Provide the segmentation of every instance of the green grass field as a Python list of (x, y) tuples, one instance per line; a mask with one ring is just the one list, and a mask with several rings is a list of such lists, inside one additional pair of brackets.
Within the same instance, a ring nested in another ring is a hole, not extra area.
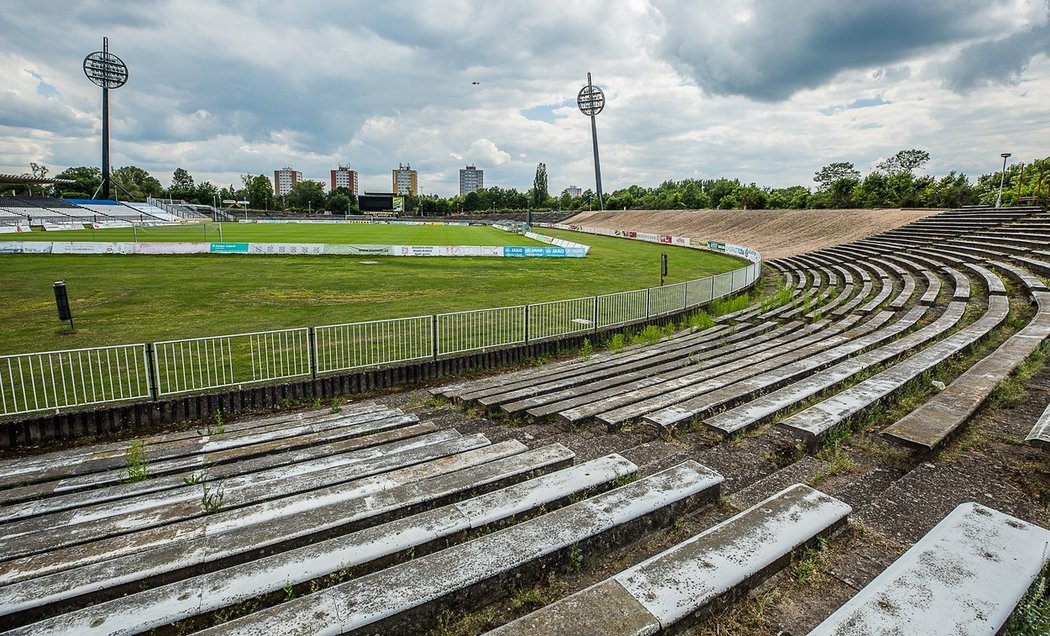
[(430, 226), (367, 224), (273, 224), (204, 223), (175, 226), (141, 227), (134, 231), (131, 227), (94, 230), (38, 231), (19, 235), (9, 240), (131, 242), (137, 237), (138, 241), (169, 242), (284, 242), (299, 243), (409, 245), (465, 245), (469, 246), (540, 245), (537, 241), (490, 227), (434, 225)]
[[(543, 259), (213, 255), (165, 256), (0, 255), (0, 354), (132, 343), (408, 316), (566, 299), (659, 285), (659, 253), (669, 253), (669, 283), (685, 281), (744, 266), (742, 260), (696, 250), (612, 238), (544, 230), (548, 234), (592, 245), (589, 257), (582, 259)], [(332, 227), (278, 225), (272, 240), (318, 242)], [(77, 333), (57, 320), (51, 283), (66, 280)], [(227, 225), (222, 238), (233, 241), (242, 228)], [(395, 242), (435, 244), (433, 239)], [(269, 225), (245, 229), (271, 231)], [(426, 226), (418, 230), (448, 229)]]

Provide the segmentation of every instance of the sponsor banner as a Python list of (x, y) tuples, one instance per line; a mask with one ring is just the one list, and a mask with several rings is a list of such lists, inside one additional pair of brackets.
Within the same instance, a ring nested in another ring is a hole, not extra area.
[(32, 230), (28, 224), (15, 224), (13, 225), (0, 225), (0, 233), (18, 233), (29, 232)]
[(213, 254), (244, 254), (248, 253), (248, 242), (214, 242), (209, 246), (208, 251)]
[(121, 253), (118, 249), (118, 244), (112, 243), (90, 242), (53, 242), (51, 253), (58, 254), (108, 254)]
[(391, 255), (391, 246), (387, 245), (362, 245), (340, 244), (327, 244), (323, 246), (323, 254), (330, 255), (356, 255), (379, 256), (387, 256)]
[(586, 251), (580, 248), (546, 247), (516, 246), (503, 247), (503, 257), (526, 258), (551, 258), (582, 257), (586, 255)]
[(144, 242), (133, 244), (132, 253), (137, 254), (162, 255), (185, 254), (205, 254), (209, 253), (210, 243), (172, 242)]
[(679, 246), (710, 250), (728, 254), (746, 259), (754, 263), (761, 262), (761, 257), (758, 252), (750, 248), (720, 241), (631, 231), (627, 230), (612, 230), (605, 228), (597, 228), (562, 224), (536, 223), (537, 226), (568, 230), (590, 234), (613, 236)]
[(246, 252), (236, 252), (243, 253), (269, 255), (319, 255), (324, 254), (324, 244), (306, 244), (284, 243), (248, 243)]

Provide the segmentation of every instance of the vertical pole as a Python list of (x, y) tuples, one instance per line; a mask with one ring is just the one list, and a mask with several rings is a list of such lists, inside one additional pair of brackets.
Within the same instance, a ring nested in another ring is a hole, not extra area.
[(432, 356), (435, 361), (437, 360), (439, 351), (438, 344), (437, 315), (431, 315), (432, 350)]
[(308, 327), (308, 351), (311, 379), (316, 380), (317, 378), (317, 349), (315, 331), (315, 327)]
[(527, 346), (529, 343), (529, 316), (530, 314), (529, 309), (529, 305), (524, 306), (524, 341)]
[[(599, 155), (596, 128), (596, 119), (594, 114), (590, 115), (592, 131), (592, 140), (596, 181), (596, 188), (600, 206), (600, 210), (604, 210), (604, 202), (601, 179)], [(591, 75), (588, 71), (587, 78), (589, 90), (592, 86), (592, 82)]]
[(154, 346), (152, 343), (147, 343), (146, 348), (147, 376), (148, 376), (147, 383), (151, 401), (157, 401), (158, 397), (158, 389), (157, 385), (159, 376), (157, 374)]
[[(102, 92), (102, 199), (106, 200), (110, 199), (110, 165), (109, 142), (109, 117), (108, 88), (103, 85)], [(104, 37), (103, 50), (103, 60), (108, 64), (108, 37)]]
[[(1017, 192), (1016, 196), (1018, 200), (1021, 195), (1021, 187), (1023, 179), (1024, 163), (1022, 162), (1019, 169), (1019, 176), (1017, 182)], [(1015, 203), (1016, 206), (1016, 200)]]
[(593, 316), (593, 321), (594, 333), (597, 334), (599, 325), (599, 297), (595, 295), (594, 299)]

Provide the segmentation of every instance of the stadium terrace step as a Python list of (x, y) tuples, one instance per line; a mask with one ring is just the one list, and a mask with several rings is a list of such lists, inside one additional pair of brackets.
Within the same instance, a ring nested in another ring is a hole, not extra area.
[[(34, 623), (12, 634), (48, 633), (93, 634), (137, 633), (215, 611), (299, 584), (350, 569), (358, 576), (377, 569), (386, 563), (424, 554), (460, 541), (470, 533), (483, 533), (508, 521), (534, 517), (537, 513), (569, 503), (572, 499), (609, 486), (616, 480), (636, 473), (637, 467), (623, 457), (613, 454), (531, 479), (491, 492), (344, 535), (321, 541), (105, 602)], [(37, 599), (23, 596), (20, 600), (23, 605)]]
[[(720, 368), (721, 374), (714, 378), (709, 372), (688, 382), (674, 381), (625, 396), (610, 408), (610, 404), (595, 405), (601, 411), (593, 416), (611, 430), (621, 427), (626, 423), (677, 403), (682, 402), (796, 361), (807, 356), (835, 346), (855, 336), (869, 331), (864, 326), (843, 336), (842, 331), (850, 328), (861, 316), (855, 314), (832, 326), (813, 325), (818, 328), (814, 334), (782, 347), (775, 347)], [(558, 416), (568, 420), (567, 412), (563, 410)]]
[[(314, 491), (233, 510), (225, 510), (148, 531), (129, 534), (0, 563), (0, 586), (50, 575), (55, 589), (74, 589), (67, 572), (76, 567), (78, 585), (91, 592), (102, 588), (90, 586), (91, 580), (133, 581), (214, 560), (222, 560), (251, 549), (286, 543), (292, 539), (367, 520), (370, 526), (385, 514), (415, 507), (469, 489), (479, 489), (495, 480), (517, 479), (518, 474), (571, 464), (572, 453), (558, 445), (530, 451), (520, 442), (509, 440), (462, 453)], [(147, 570), (144, 565), (147, 552), (152, 560), (163, 565), (156, 571)]]
[(962, 265), (971, 271), (975, 272), (984, 282), (990, 296), (1007, 294), (1005, 286), (1000, 278), (992, 272), (978, 265), (970, 263)]
[[(911, 311), (906, 318), (830, 349), (818, 351), (813, 355), (773, 369), (689, 400), (684, 401), (646, 415), (643, 421), (662, 427), (672, 427), (704, 417), (717, 408), (752, 400), (762, 393), (802, 380), (859, 352), (898, 335), (912, 326), (923, 315), (924, 311)], [(875, 319), (889, 320), (893, 312), (882, 312)], [(877, 321), (872, 326), (882, 326)]]
[(1012, 259), (1025, 267), (1038, 274), (1044, 276), (1050, 276), (1050, 252), (1045, 252), (1033, 251), (1032, 253), (1035, 258), (1016, 256), (1012, 257)]
[[(855, 375), (874, 366), (897, 358), (935, 338), (956, 324), (963, 316), (965, 304), (953, 302), (935, 322), (909, 335), (870, 351), (856, 356), (787, 386), (715, 415), (708, 417), (701, 422), (706, 426), (725, 435), (731, 435), (759, 424), (800, 402), (839, 385)], [(900, 323), (917, 322), (928, 309), (924, 307), (915, 307)]]
[[(222, 508), (229, 510), (370, 476), (418, 463), (422, 463), (489, 445), (489, 440), (480, 434), (460, 437), (453, 429), (454, 436), (441, 432), (394, 443), (387, 446), (401, 446), (398, 450), (379, 447), (333, 457), (290, 472), (282, 468), (265, 480), (253, 475), (237, 481), (223, 483)], [(197, 518), (208, 514), (201, 502), (203, 489), (188, 485), (181, 490), (179, 499), (158, 504), (151, 500), (146, 500), (140, 508), (135, 499), (100, 511), (75, 510), (68, 516), (63, 513), (33, 518), (0, 526), (0, 553), (9, 558), (28, 555), (153, 528), (163, 528), (175, 522)]]
[(0, 507), (0, 524), (15, 519), (128, 498), (147, 493), (180, 488), (189, 481), (214, 483), (240, 474), (254, 472), (338, 454), (436, 432), (439, 428), (432, 423), (420, 424), (410, 424), (416, 417), (402, 416), (408, 425), (363, 436), (344, 439), (337, 437), (322, 445), (305, 448), (293, 448), (240, 461), (213, 465), (204, 460), (207, 468), (200, 471), (154, 477), (143, 481), (126, 483), (89, 490), (74, 490), (43, 499), (26, 501)]
[[(829, 330), (827, 320), (807, 327), (795, 322), (784, 325), (782, 334), (761, 343), (755, 342), (731, 355), (709, 361), (700, 368), (688, 367), (672, 373), (651, 375), (646, 378), (615, 387), (614, 391), (608, 390), (583, 396), (569, 407), (556, 410), (557, 417), (569, 423), (584, 421), (604, 412), (620, 408), (633, 403), (665, 394), (670, 391), (695, 385), (699, 381), (708, 380), (715, 382), (714, 378), (740, 371), (759, 361), (792, 351), (812, 342), (832, 335), (851, 326), (858, 317), (853, 317), (849, 322), (841, 321), (839, 330)], [(537, 413), (536, 409), (529, 409), (530, 414)]]
[(1034, 446), (1050, 450), (1050, 405), (1048, 405), (1036, 422), (1032, 429), (1026, 438), (1026, 442)]
[(680, 335), (623, 355), (606, 357), (601, 361), (591, 364), (585, 361), (571, 371), (535, 374), (528, 380), (515, 382), (509, 381), (499, 386), (488, 386), (475, 391), (462, 391), (459, 397), (460, 403), (469, 404), (475, 401), (486, 407), (492, 407), (502, 403), (530, 397), (540, 393), (555, 391), (612, 377), (620, 376), (634, 370), (667, 363), (677, 366), (687, 365), (694, 356), (711, 355), (713, 351), (729, 342), (736, 342), (774, 328), (775, 324), (770, 322), (741, 331), (732, 330), (725, 326), (716, 325), (714, 328), (693, 334)]
[[(225, 434), (211, 435), (190, 431), (144, 438), (144, 450), (151, 462), (222, 451), (258, 443), (262, 439), (274, 440), (308, 433), (325, 431), (335, 427), (359, 423), (393, 414), (402, 415), (401, 411), (372, 404), (348, 408), (338, 414), (322, 413), (279, 418), (271, 421), (269, 417), (261, 424), (250, 421), (225, 424)], [(73, 449), (43, 455), (0, 462), (0, 488), (16, 487), (106, 471), (117, 471), (124, 466), (128, 442), (113, 443)], [(187, 465), (191, 467), (195, 459), (186, 459)]]
[(1032, 274), (1026, 269), (1001, 261), (988, 261), (988, 265), (1006, 272), (1018, 279), (1029, 292), (1036, 291), (1050, 291), (1050, 289), (1042, 279)]
[(813, 631), (809, 636), (845, 636), (853, 634), (921, 634), (925, 636), (998, 634), (1015, 607), (1046, 563), (1050, 531), (975, 503), (965, 503), (960, 505), (902, 556)]
[(626, 391), (628, 386), (638, 388), (657, 382), (694, 373), (700, 370), (718, 366), (735, 353), (752, 350), (764, 343), (783, 336), (802, 337), (798, 334), (800, 323), (793, 323), (769, 330), (776, 323), (765, 323), (725, 335), (722, 346), (705, 348), (685, 357), (676, 356), (668, 361), (653, 360), (651, 366), (643, 366), (631, 371), (627, 369), (621, 374), (560, 389), (553, 387), (527, 393), (530, 397), (515, 399), (519, 396), (499, 396), (500, 407), (506, 414), (515, 414), (525, 410), (534, 417), (545, 417), (571, 405), (580, 404)]
[(998, 384), (1014, 370), (1050, 336), (1050, 292), (1033, 292), (1038, 309), (1032, 321), (1009, 338), (993, 352), (978, 361), (932, 398), (881, 432), (885, 438), (924, 450), (932, 450), (940, 446), (982, 406)]
[(509, 592), (504, 586), (520, 587), (540, 578), (546, 568), (567, 565), (574, 554), (582, 554), (631, 539), (644, 529), (661, 526), (682, 512), (718, 498), (722, 476), (694, 462), (687, 462), (627, 485), (490, 534), (243, 617), (200, 633), (229, 635), (266, 633), (272, 636), (303, 633), (396, 634), (417, 634), (428, 629), (438, 611), (454, 602), (475, 605), (480, 601), (498, 598)]
[(601, 634), (605, 636), (648, 634), (683, 627), (708, 613), (717, 601), (753, 587), (789, 563), (792, 557), (821, 536), (826, 536), (844, 524), (851, 509), (847, 504), (799, 483), (678, 545), (612, 577), (490, 632), (489, 636), (531, 636), (537, 634)]
[(1005, 296), (991, 296), (986, 313), (971, 325), (907, 358), (887, 369), (845, 390), (778, 423), (779, 426), (793, 433), (802, 435), (805, 440), (811, 444), (828, 432), (878, 401), (894, 394), (911, 381), (982, 339), (992, 330), (1004, 321), (1008, 313), (1009, 303)]

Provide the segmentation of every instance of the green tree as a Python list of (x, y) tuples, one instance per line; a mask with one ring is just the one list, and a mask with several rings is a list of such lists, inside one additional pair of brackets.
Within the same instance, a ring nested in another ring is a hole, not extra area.
[(177, 168), (173, 173), (171, 184), (168, 193), (169, 198), (175, 199), (190, 200), (195, 198), (195, 186), (193, 177), (184, 168)]
[(742, 208), (746, 210), (765, 209), (768, 204), (768, 194), (753, 183), (748, 186), (741, 188), (736, 191), (736, 196), (740, 203)]
[(207, 181), (205, 181), (198, 184), (194, 190), (193, 195), (187, 199), (199, 204), (221, 206), (221, 198), (219, 188)]
[[(847, 181), (858, 182), (861, 176), (860, 172), (855, 169), (854, 165), (850, 162), (837, 162), (825, 166), (815, 173), (814, 180), (818, 185), (818, 192), (828, 192), (836, 181)], [(840, 186), (840, 191), (844, 186)]]
[(909, 150), (901, 150), (893, 156), (877, 164), (877, 169), (892, 175), (907, 173), (913, 175), (915, 170), (922, 167), (929, 161), (930, 157), (929, 153), (923, 150), (917, 149), (911, 149)]
[(784, 188), (774, 189), (769, 192), (769, 207), (773, 209), (804, 209), (808, 207), (811, 194), (808, 188), (800, 185)]
[(536, 208), (546, 207), (549, 196), (547, 171), (544, 163), (539, 163), (536, 170), (532, 191), (532, 206)]
[(148, 196), (159, 197), (163, 196), (165, 191), (160, 182), (145, 170), (134, 166), (124, 166), (113, 171), (111, 175), (111, 190), (114, 196), (136, 201), (145, 201)]
[(309, 180), (303, 180), (296, 183), (286, 197), (285, 202), (288, 208), (304, 210), (320, 211), (324, 209), (325, 195), (323, 184), (321, 182)]
[(96, 167), (81, 166), (68, 168), (57, 175), (57, 179), (73, 180), (73, 184), (55, 184), (61, 197), (86, 199), (91, 198), (101, 185), (102, 178), (100, 169)]
[(256, 175), (246, 174), (241, 176), (245, 187), (244, 188), (243, 196), (249, 201), (249, 207), (253, 209), (260, 209), (267, 210), (276, 208), (275, 203), (275, 198), (272, 183), (268, 177), (264, 175)]
[(329, 193), (326, 198), (324, 208), (337, 214), (351, 214), (358, 212), (358, 204), (356, 195), (348, 188), (344, 187), (339, 187)]

